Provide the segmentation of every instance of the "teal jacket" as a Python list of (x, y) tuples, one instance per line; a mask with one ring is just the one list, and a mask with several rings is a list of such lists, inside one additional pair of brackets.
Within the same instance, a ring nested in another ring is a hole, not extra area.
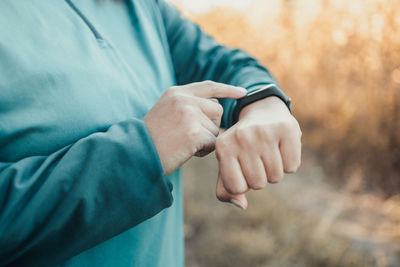
[[(246, 53), (218, 45), (196, 25), (182, 17), (176, 9), (162, 0), (105, 1), (91, 0), (33, 0), (29, 1), (1, 0), (0, 5), (0, 266), (148, 266), (179, 267), (184, 265), (183, 226), (183, 200), (179, 171), (165, 178), (159, 158), (142, 118), (168, 87), (207, 79), (242, 86), (250, 89), (274, 82), (268, 71)], [(221, 99), (224, 108), (223, 127), (229, 127), (235, 100)]]

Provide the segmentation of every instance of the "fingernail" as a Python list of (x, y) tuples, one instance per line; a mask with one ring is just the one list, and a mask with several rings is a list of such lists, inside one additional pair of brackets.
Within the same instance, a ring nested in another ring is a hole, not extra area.
[(247, 90), (245, 88), (241, 87), (236, 87), (241, 93), (246, 94), (247, 94)]
[(233, 199), (232, 200), (231, 198), (230, 203), (243, 210), (247, 209), (242, 205), (242, 204), (237, 201)]

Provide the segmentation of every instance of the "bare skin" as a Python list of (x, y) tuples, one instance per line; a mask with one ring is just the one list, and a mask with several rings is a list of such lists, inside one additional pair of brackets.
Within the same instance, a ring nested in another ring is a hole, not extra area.
[(216, 100), (210, 99), (215, 97), (234, 98), (240, 98), (246, 94), (246, 89), (209, 81), (206, 82), (194, 83), (182, 86), (171, 87), (165, 92), (150, 111), (146, 115), (143, 119), (148, 129), (157, 150), (165, 175), (169, 175), (194, 155), (203, 156), (215, 150), (216, 139), (219, 133), (219, 128), (223, 111), (222, 107)]
[(255, 102), (247, 106), (241, 111), (238, 123), (233, 126), (217, 138), (216, 149), (217, 158), (219, 162), (219, 174), (216, 193), (219, 200), (232, 203), (241, 208), (246, 209), (248, 204), (245, 194), (250, 189), (256, 190), (263, 189), (268, 183), (277, 183), (282, 180), (284, 173), (293, 173), (297, 171), (301, 161), (301, 131), (297, 120), (291, 115), (283, 101), (276, 97), (270, 97)]
[(246, 209), (248, 204), (245, 194), (249, 189), (258, 190), (264, 188), (267, 183), (277, 183), (282, 179), (284, 173), (294, 173), (300, 165), (301, 151), (301, 130), (296, 120), (290, 113), (285, 105), (279, 98), (271, 97), (258, 101), (247, 106), (241, 111), (239, 121), (224, 133), (218, 136), (223, 109), (214, 98), (241, 98), (246, 92), (243, 88), (207, 81), (169, 88), (143, 119), (155, 144), (165, 174), (168, 175), (177, 169), (185, 162), (193, 156), (202, 156), (216, 150), (217, 158), (219, 162), (219, 174), (216, 193), (219, 200), (232, 203), (241, 208)]

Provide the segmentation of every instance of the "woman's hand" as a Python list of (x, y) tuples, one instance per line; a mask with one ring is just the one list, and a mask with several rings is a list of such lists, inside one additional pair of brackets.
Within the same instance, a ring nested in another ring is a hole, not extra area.
[(222, 201), (230, 202), (244, 209), (247, 208), (247, 200), (244, 194), (250, 189), (258, 190), (265, 187), (267, 183), (276, 183), (282, 180), (284, 173), (294, 173), (298, 169), (301, 159), (301, 131), (298, 123), (295, 118), (291, 115), (284, 103), (278, 97), (270, 97), (255, 102), (247, 106), (241, 111), (239, 121), (233, 126), (217, 138), (216, 149), (217, 158), (219, 162), (219, 175), (217, 185), (217, 198)]
[(223, 112), (223, 108), (214, 98), (239, 98), (246, 95), (246, 89), (209, 81), (204, 82), (192, 83), (187, 85), (172, 87), (167, 90), (143, 119), (148, 129), (157, 150), (165, 175), (168, 175), (177, 169), (185, 162), (194, 155), (199, 156), (203, 156), (215, 150), (216, 137), (218, 136), (221, 119)]

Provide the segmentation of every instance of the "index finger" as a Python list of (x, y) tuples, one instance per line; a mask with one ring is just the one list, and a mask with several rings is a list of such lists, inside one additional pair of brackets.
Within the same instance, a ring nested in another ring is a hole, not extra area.
[(199, 82), (193, 83), (186, 85), (187, 89), (194, 95), (198, 97), (205, 98), (230, 98), (235, 99), (243, 97), (247, 94), (247, 90), (243, 88), (216, 82), (210, 81)]

